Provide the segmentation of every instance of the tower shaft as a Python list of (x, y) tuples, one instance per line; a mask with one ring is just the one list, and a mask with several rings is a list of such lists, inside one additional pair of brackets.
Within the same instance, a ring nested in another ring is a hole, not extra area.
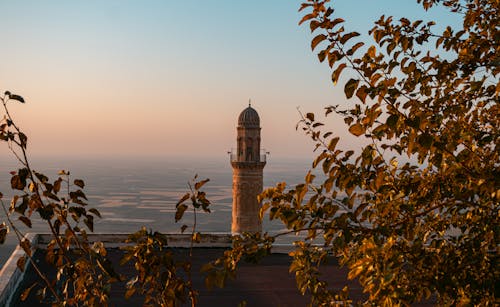
[(260, 205), (256, 197), (262, 192), (263, 186), (263, 169), (265, 165), (265, 162), (248, 163), (249, 162), (232, 162), (233, 172), (233, 194), (232, 217), (231, 233), (258, 232), (262, 231), (261, 221), (259, 217)]

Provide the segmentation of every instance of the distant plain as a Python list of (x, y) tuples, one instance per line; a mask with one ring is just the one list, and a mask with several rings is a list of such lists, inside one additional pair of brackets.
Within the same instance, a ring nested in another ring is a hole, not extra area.
[[(75, 159), (45, 158), (35, 160), (32, 164), (33, 169), (40, 171), (53, 180), (57, 179), (59, 170), (70, 170), (72, 179), (83, 179), (86, 185), (84, 191), (88, 198), (89, 207), (96, 207), (103, 217), (95, 220), (95, 233), (129, 233), (144, 227), (162, 232), (180, 232), (180, 227), (184, 224), (191, 226), (193, 222), (193, 211), (187, 211), (182, 221), (174, 223), (175, 203), (188, 191), (188, 182), (197, 174), (199, 179), (210, 178), (210, 182), (205, 185), (203, 189), (212, 203), (211, 214), (197, 213), (197, 230), (201, 232), (230, 232), (232, 197), (232, 169), (227, 157), (221, 154), (221, 158), (202, 159), (172, 158), (157, 158), (153, 159), (137, 158), (110, 159), (88, 158)], [(270, 187), (283, 180), (292, 185), (301, 182), (310, 166), (310, 162), (303, 160), (274, 159), (271, 155), (264, 170), (264, 187)], [(4, 195), (4, 204), (8, 207), (13, 192), (10, 187), (10, 172), (20, 167), (12, 161), (0, 161), (0, 190)], [(6, 244), (0, 246), (0, 265), (5, 262), (15, 246), (16, 242), (14, 234), (10, 232)], [(32, 229), (21, 227), (24, 232), (48, 232), (48, 228), (34, 212)], [(264, 219), (263, 227), (265, 231), (279, 231), (283, 226)], [(3, 211), (0, 215), (0, 221), (5, 220)], [(12, 217), (17, 220), (15, 212)]]

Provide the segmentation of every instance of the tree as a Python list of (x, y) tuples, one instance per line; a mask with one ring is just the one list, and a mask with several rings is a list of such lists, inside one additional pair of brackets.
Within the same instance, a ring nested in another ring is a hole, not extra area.
[[(326, 175), (318, 184), (312, 172), (307, 173), (304, 183), (288, 189), (283, 182), (261, 193), (262, 211), (272, 220), (281, 220), (290, 232), (305, 233), (305, 239), (297, 241), (290, 270), (295, 273), (299, 291), (313, 293), (312, 305), (325, 305), (350, 303), (348, 288), (332, 290), (321, 278), (318, 267), (329, 254), (339, 258), (340, 264), (349, 267), (349, 279), (358, 279), (367, 294), (366, 303), (378, 305), (405, 305), (431, 298), (441, 305), (493, 305), (498, 303), (500, 272), (498, 264), (500, 237), (500, 167), (499, 152), (500, 34), (499, 29), (500, 3), (496, 0), (416, 0), (427, 10), (439, 5), (462, 17), (463, 23), (459, 30), (448, 26), (441, 34), (434, 31), (434, 22), (381, 16), (370, 31), (374, 44), (370, 46), (359, 40), (360, 33), (347, 31), (328, 0), (307, 0), (299, 9), (306, 12), (299, 24), (308, 24), (314, 35), (311, 46), (317, 53), (320, 62), (325, 62), (331, 67), (333, 84), (343, 83), (345, 96), (353, 103), (326, 107), (326, 117), (335, 114), (343, 118), (351, 134), (370, 143), (357, 152), (337, 148), (339, 137), (330, 131), (321, 131), (323, 125), (311, 112), (303, 116), (298, 126), (315, 141), (318, 155), (311, 166)], [(268, 249), (276, 236), (266, 235), (252, 238), (247, 245), (237, 244), (231, 254), (212, 263), (214, 271), (231, 271), (235, 269), (230, 260), (262, 247)]]
[[(500, 60), (499, 5), (498, 0), (417, 0), (425, 10), (441, 5), (464, 19), (461, 29), (446, 28), (441, 34), (434, 31), (434, 22), (381, 16), (369, 33), (374, 38), (374, 45), (365, 47), (357, 32), (346, 32), (343, 19), (335, 16), (328, 0), (307, 0), (299, 10), (307, 11), (300, 23), (308, 23), (312, 32), (317, 32), (311, 43), (312, 50), (319, 50), (317, 58), (331, 67), (333, 84), (342, 83), (346, 97), (352, 104), (326, 107), (326, 116), (341, 116), (352, 134), (370, 142), (359, 151), (337, 149), (339, 138), (330, 131), (321, 131), (323, 124), (311, 113), (304, 114), (298, 125), (314, 140), (319, 153), (312, 166), (326, 176), (319, 184), (311, 171), (306, 175), (304, 183), (289, 189), (284, 182), (263, 192), (260, 197), (263, 201), (262, 214), (283, 222), (290, 232), (305, 233), (305, 237), (297, 242), (290, 270), (295, 273), (299, 292), (311, 292), (313, 305), (331, 305), (351, 303), (348, 287), (332, 290), (322, 278), (320, 267), (328, 256), (337, 257), (341, 265), (349, 267), (349, 278), (359, 280), (367, 294), (366, 303), (374, 305), (405, 305), (431, 298), (441, 305), (496, 305), (499, 295), (500, 194), (499, 127)], [(24, 166), (12, 176), (12, 188), (22, 191), (9, 210), (19, 213), (21, 222), (29, 226), (31, 213), (36, 212), (47, 222), (55, 237), (54, 259), (66, 279), (61, 279), (81, 295), (74, 302), (70, 291), (58, 297), (50, 282), (45, 281), (59, 303), (63, 301), (71, 305), (91, 298), (95, 304), (106, 302), (107, 286), (115, 277), (105, 265), (105, 252), (100, 244), (88, 247), (84, 231), (78, 226), (81, 219), (92, 231), (91, 214), (99, 213), (84, 209), (84, 194), (78, 189), (64, 199), (57, 195), (63, 181), (70, 187), (69, 177), (57, 179), (53, 184), (32, 170), (25, 155), (27, 137), (19, 130), (5, 108), (7, 115), (1, 127), (1, 139), (21, 149), (20, 163)], [(181, 287), (176, 297), (165, 304), (173, 304), (182, 298), (196, 304), (196, 294), (189, 281), (177, 280), (168, 253), (162, 254), (165, 244), (161, 235), (143, 230), (131, 236), (130, 255), (153, 247), (157, 252), (150, 258), (135, 259), (140, 274), (150, 274), (158, 279), (144, 282), (133, 278), (129, 284), (130, 295), (136, 291), (150, 291), (149, 303), (160, 303), (166, 297), (159, 269), (175, 277), (173, 285)], [(257, 261), (270, 252), (276, 235), (258, 233), (235, 236), (232, 250), (204, 267), (208, 285), (223, 286), (227, 279), (233, 278), (239, 260)], [(204, 183), (196, 183), (194, 189), (178, 202), (176, 220), (180, 219), (187, 206), (182, 203), (191, 198), (194, 212), (198, 207), (206, 210), (209, 203), (198, 189)], [(82, 246), (75, 251), (92, 256), (81, 260), (85, 265), (75, 266), (70, 255), (62, 253), (72, 243)], [(66, 242), (59, 242), (56, 224), (71, 232)], [(83, 280), (98, 281), (98, 293), (89, 293)], [(4, 93), (3, 104), (9, 99), (24, 102), (20, 96)], [(86, 279), (72, 278), (73, 270), (80, 270)], [(6, 236), (6, 225), (0, 225), (0, 241)], [(20, 242), (29, 257), (30, 249), (20, 235)], [(161, 262), (152, 272), (148, 269), (150, 261)], [(349, 69), (355, 75), (344, 82), (344, 77)], [(74, 224), (66, 218), (68, 213), (75, 213)], [(83, 182), (75, 181), (72, 186), (83, 187)], [(19, 232), (9, 218), (13, 231)], [(198, 235), (193, 228), (193, 242)]]

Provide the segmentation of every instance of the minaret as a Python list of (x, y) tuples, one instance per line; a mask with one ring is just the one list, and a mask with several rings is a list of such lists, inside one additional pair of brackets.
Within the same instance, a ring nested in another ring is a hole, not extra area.
[(263, 184), (263, 169), (266, 163), (265, 154), (261, 156), (260, 143), (260, 121), (258, 113), (254, 110), (249, 102), (249, 106), (241, 112), (238, 119), (237, 134), (237, 147), (236, 152), (231, 153), (231, 163), (233, 170), (233, 190), (232, 223), (231, 230), (233, 234), (248, 232), (260, 232), (262, 228), (261, 222), (259, 216), (260, 204), (257, 199), (257, 195), (262, 192)]

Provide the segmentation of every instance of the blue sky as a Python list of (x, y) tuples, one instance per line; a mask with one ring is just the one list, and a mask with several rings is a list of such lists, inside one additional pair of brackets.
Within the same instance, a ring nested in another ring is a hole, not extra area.
[[(311, 35), (307, 26), (297, 26), (302, 14), (297, 12), (301, 1), (280, 0), (270, 1), (126, 1), (4, 1), (0, 3), (0, 30), (2, 41), (0, 52), (0, 91), (8, 90), (24, 95), (28, 104), (12, 106), (15, 116), (30, 138), (30, 151), (36, 155), (148, 156), (219, 156), (235, 145), (236, 119), (251, 98), (261, 117), (263, 145), (276, 156), (299, 157), (312, 156), (312, 142), (299, 131), (294, 131), (298, 118), (297, 106), (303, 111), (322, 113), (323, 106), (346, 103), (341, 86), (335, 89), (330, 81), (330, 72), (327, 66), (319, 63), (310, 48)], [(431, 19), (443, 24), (456, 24), (443, 9), (434, 9), (427, 13), (414, 1), (345, 1), (334, 1), (337, 16), (344, 18), (350, 30), (366, 33), (381, 14)], [(328, 127), (341, 136), (343, 147), (359, 147), (360, 142), (349, 136), (343, 122), (333, 118), (328, 120)]]

